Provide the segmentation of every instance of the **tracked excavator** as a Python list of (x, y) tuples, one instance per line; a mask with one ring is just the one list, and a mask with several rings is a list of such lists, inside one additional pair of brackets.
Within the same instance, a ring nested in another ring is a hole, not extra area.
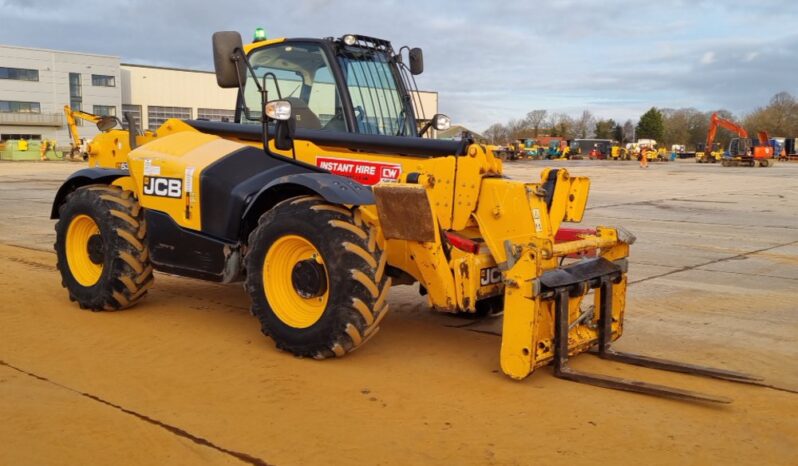
[[(722, 127), (738, 135), (730, 141), (728, 152), (720, 161), (723, 167), (738, 166), (748, 166), (753, 167), (757, 165), (761, 167), (769, 167), (774, 165), (773, 150), (766, 131), (758, 131), (758, 144), (753, 146), (746, 130), (740, 125), (730, 120), (720, 117), (714, 112), (711, 117), (705, 148), (712, 148), (718, 127)], [(697, 153), (697, 162), (713, 162), (712, 154), (704, 153), (700, 160)]]

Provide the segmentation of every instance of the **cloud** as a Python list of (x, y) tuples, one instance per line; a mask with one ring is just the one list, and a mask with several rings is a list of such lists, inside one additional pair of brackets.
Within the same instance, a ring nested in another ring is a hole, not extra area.
[[(522, 117), (533, 108), (576, 114), (586, 107), (601, 117), (635, 118), (651, 106), (664, 107), (728, 108), (739, 115), (766, 103), (774, 93), (784, 90), (798, 94), (798, 35), (787, 28), (758, 28), (756, 35), (736, 33), (755, 24), (770, 24), (777, 14), (780, 24), (798, 24), (794, 0), (759, 0), (755, 9), (742, 0), (727, 0), (722, 10), (709, 1), (663, 0), (645, 3), (632, 0), (559, 0), (484, 2), (398, 0), (350, 0), (345, 3), (328, 0), (213, 1), (209, 0), (131, 0), (110, 2), (98, 0), (0, 0), (3, 22), (0, 43), (116, 55), (127, 61), (204, 69), (211, 69), (210, 35), (217, 30), (239, 30), (246, 40), (258, 25), (264, 27), (270, 37), (329, 37), (353, 32), (390, 39), (395, 45), (421, 46), (425, 53), (425, 73), (418, 78), (420, 88), (439, 91), (440, 109), (458, 122), (479, 131), (496, 122)], [(705, 18), (712, 16), (711, 28)]]
[(706, 65), (714, 63), (716, 59), (715, 57), (715, 53), (712, 51), (707, 51), (709, 52), (705, 52), (701, 58), (700, 62), (701, 64)]

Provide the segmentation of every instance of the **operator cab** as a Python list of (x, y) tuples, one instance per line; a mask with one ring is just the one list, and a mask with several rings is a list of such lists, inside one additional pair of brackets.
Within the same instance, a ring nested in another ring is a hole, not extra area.
[[(240, 139), (260, 142), (268, 156), (296, 159), (294, 141), (300, 140), (323, 146), (408, 156), (434, 157), (464, 154), (470, 138), (459, 141), (438, 140), (423, 137), (428, 129), (445, 130), (450, 126), (449, 117), (436, 113), (418, 129), (417, 122), (424, 117), (423, 106), (413, 76), (423, 72), (422, 50), (403, 48), (396, 54), (388, 41), (362, 36), (348, 35), (338, 39), (260, 39), (244, 47), (239, 33), (232, 31), (214, 32), (212, 44), (217, 83), (221, 88), (238, 88), (235, 122), (213, 122), (197, 120), (184, 120), (187, 124), (202, 132)], [(406, 59), (401, 52), (407, 49)]]
[(419, 137), (421, 133), (416, 124), (417, 118), (425, 119), (423, 110), (413, 76), (422, 72), (423, 66), (420, 49), (409, 49), (408, 60), (404, 60), (401, 53), (395, 53), (389, 41), (358, 35), (346, 35), (341, 38), (311, 39), (280, 39), (257, 41), (243, 47), (254, 72), (248, 74), (238, 98), (236, 122), (244, 124), (260, 124), (260, 94), (257, 83), (265, 87), (269, 100), (284, 100), (290, 102), (297, 129), (380, 135)]

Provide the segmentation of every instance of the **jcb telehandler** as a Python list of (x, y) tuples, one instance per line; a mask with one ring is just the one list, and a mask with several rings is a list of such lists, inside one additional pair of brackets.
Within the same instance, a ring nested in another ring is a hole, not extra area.
[[(122, 309), (138, 302), (153, 283), (153, 270), (225, 283), (242, 280), (263, 330), (280, 348), (299, 356), (320, 358), (345, 355), (374, 336), (388, 310), (386, 299), (391, 285), (419, 282), (432, 308), (442, 312), (474, 314), (489, 309), (503, 311), (501, 369), (511, 377), (521, 380), (537, 368), (553, 362), (556, 376), (611, 388), (697, 400), (727, 402), (726, 398), (602, 375), (579, 373), (567, 367), (568, 357), (595, 348), (602, 358), (739, 381), (757, 381), (747, 375), (614, 352), (609, 344), (623, 333), (628, 251), (634, 237), (620, 229), (564, 230), (561, 224), (582, 220), (590, 181), (561, 169), (544, 169), (539, 183), (514, 182), (502, 176), (502, 163), (483, 146), (469, 141), (440, 141), (421, 137), (431, 125), (442, 130), (447, 118), (438, 114), (419, 130), (414, 77), (424, 69), (420, 49), (395, 52), (388, 41), (357, 35), (323, 39), (272, 39), (243, 45), (237, 32), (218, 32), (212, 37), (217, 84), (239, 89), (235, 123), (170, 119), (154, 132), (141, 134), (134, 119), (126, 115), (129, 131), (111, 129), (94, 138), (88, 168), (74, 173), (57, 192), (51, 213), (56, 223), (58, 267), (70, 297), (82, 307), (96, 311)], [(564, 258), (592, 252), (591, 256), (560, 266)]]

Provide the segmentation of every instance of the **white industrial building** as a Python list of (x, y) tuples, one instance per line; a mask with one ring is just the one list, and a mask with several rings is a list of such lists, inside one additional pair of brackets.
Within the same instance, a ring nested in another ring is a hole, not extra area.
[[(68, 144), (68, 135), (64, 123), (63, 107), (68, 104), (77, 109), (98, 114), (112, 114), (122, 105), (120, 89), (120, 64), (119, 57), (71, 52), (66, 52), (10, 46), (0, 46), (0, 140), (19, 139), (56, 139), (59, 144)], [(86, 135), (90, 137), (97, 132), (95, 128), (86, 128)]]
[(156, 130), (167, 118), (204, 119), (219, 121), (223, 119), (234, 121), (234, 111), (237, 95), (237, 89), (223, 89), (218, 86), (213, 72), (128, 64), (121, 64), (122, 83), (121, 92), (123, 112), (130, 112), (137, 116), (142, 127)]
[[(218, 88), (213, 72), (120, 63), (120, 57), (93, 54), (0, 45), (0, 141), (20, 139), (38, 140), (43, 139), (56, 140), (60, 148), (70, 143), (63, 112), (64, 105), (99, 115), (114, 115), (122, 119), (125, 112), (133, 113), (142, 128), (155, 129), (169, 117), (233, 121), (237, 90)], [(427, 118), (438, 112), (438, 93), (420, 91), (419, 95)], [(93, 125), (85, 124), (80, 127), (81, 136), (92, 138), (98, 131)]]

